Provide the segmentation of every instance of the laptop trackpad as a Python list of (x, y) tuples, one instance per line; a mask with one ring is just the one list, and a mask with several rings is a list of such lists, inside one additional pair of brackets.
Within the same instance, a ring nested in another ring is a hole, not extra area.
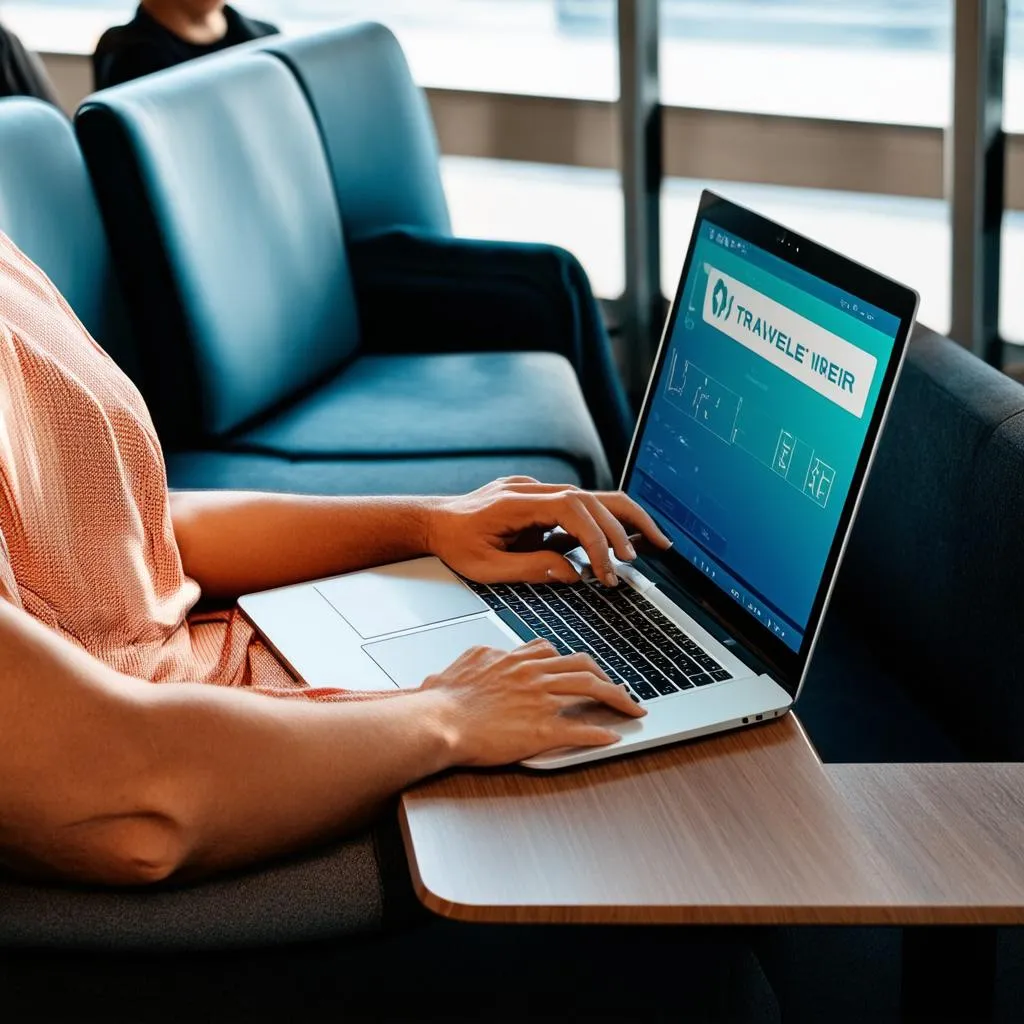
[(475, 646), (487, 646), (510, 651), (522, 643), (508, 634), (490, 618), (477, 618), (366, 645), (362, 648), (400, 688), (414, 688), (419, 686), (426, 677), (447, 668), (466, 651)]
[(425, 557), (350, 574), (316, 583), (316, 589), (352, 627), (362, 638), (371, 638), (484, 611), (488, 607), (437, 558)]

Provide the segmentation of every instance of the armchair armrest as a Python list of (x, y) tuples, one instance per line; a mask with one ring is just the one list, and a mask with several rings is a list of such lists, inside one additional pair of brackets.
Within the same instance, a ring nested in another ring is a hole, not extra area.
[(364, 350), (375, 353), (481, 351), (551, 351), (565, 356), (573, 366), (615, 474), (624, 464), (633, 422), (602, 319), (584, 270), (570, 253), (552, 245), (458, 239), (409, 228), (397, 228), (349, 242), (349, 254), (361, 320)]

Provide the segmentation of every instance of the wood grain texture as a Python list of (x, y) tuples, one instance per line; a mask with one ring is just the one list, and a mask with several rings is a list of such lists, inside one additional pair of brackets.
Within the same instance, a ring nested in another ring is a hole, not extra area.
[(891, 920), (892, 893), (873, 863), (871, 849), (834, 789), (796, 720), (789, 715), (780, 721), (712, 738), (557, 773), (530, 773), (524, 770), (455, 773), (420, 786), (403, 797), (401, 819), (417, 893), (427, 907), (444, 916), (473, 921), (765, 923)]
[(944, 924), (1024, 924), (1024, 765), (821, 765), (794, 715), (763, 726), (559, 773), (498, 772), (454, 773), (421, 786), (404, 796), (400, 816), (417, 893), (427, 908), (451, 918), (492, 922)]
[(913, 764), (829, 766), (828, 774), (874, 849), (876, 862), (883, 864), (902, 904), (927, 910), (929, 921), (965, 924), (1019, 924), (1024, 922), (1024, 764)]

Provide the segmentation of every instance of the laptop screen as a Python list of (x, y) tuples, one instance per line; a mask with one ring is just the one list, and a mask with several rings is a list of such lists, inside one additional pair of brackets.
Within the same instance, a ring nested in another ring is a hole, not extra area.
[(706, 219), (701, 220), (657, 379), (652, 382), (648, 414), (635, 451), (627, 492), (650, 512), (673, 540), (675, 550), (794, 652), (800, 650), (901, 325), (898, 318)]

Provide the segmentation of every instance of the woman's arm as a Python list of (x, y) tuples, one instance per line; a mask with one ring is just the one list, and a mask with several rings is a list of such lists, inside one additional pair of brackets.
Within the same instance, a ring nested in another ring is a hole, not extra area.
[(560, 715), (567, 695), (598, 699), (633, 717), (644, 713), (585, 656), (558, 658), (551, 647), (539, 642), (511, 653), (476, 649), (419, 689), (386, 700), (329, 705), (277, 700), (244, 691), (191, 684), (149, 684), (118, 674), (6, 602), (0, 605), (0, 860), (33, 875), (112, 884), (143, 884), (172, 876), (193, 877), (288, 851), (358, 826), (387, 798), (420, 778), (455, 764), (491, 765), (516, 761), (556, 746), (605, 744), (618, 737), (606, 730), (571, 722)]
[(620, 492), (592, 494), (571, 486), (542, 484), (528, 477), (508, 477), (460, 497), (340, 498), (233, 492), (182, 492), (171, 494), (171, 515), (185, 571), (199, 583), (207, 597), (226, 598), (433, 553), (462, 574), (481, 581), (571, 582), (578, 578), (570, 563), (543, 543), (544, 534), (558, 525), (587, 549), (592, 567), (612, 586), (616, 582), (608, 548), (624, 561), (635, 557), (626, 529), (635, 529), (659, 547), (670, 544), (646, 512)]
[(427, 554), (431, 498), (360, 498), (307, 496), (221, 491), (171, 493), (172, 521), (185, 572), (199, 583), (206, 597), (234, 599), (240, 595)]

